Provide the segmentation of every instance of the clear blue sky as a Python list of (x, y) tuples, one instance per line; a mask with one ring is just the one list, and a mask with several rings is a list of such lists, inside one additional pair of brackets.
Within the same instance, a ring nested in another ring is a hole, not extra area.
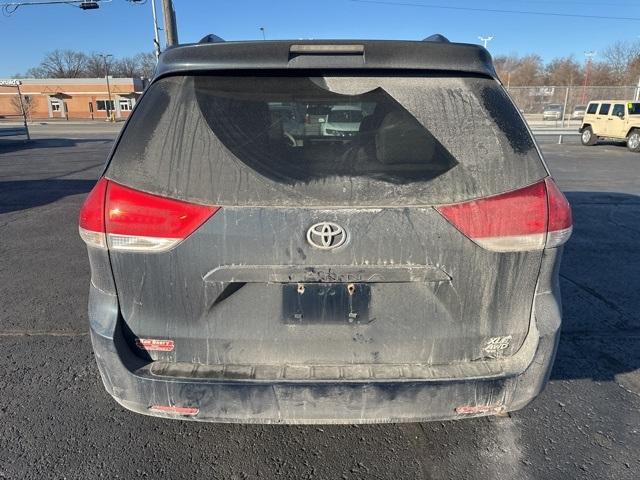
[[(516, 53), (520, 54), (537, 53), (545, 59), (573, 54), (582, 61), (584, 50), (601, 50), (615, 40), (639, 40), (640, 20), (623, 20), (553, 16), (549, 13), (640, 18), (640, 0), (483, 0), (380, 0), (397, 5), (365, 3), (344, 0), (174, 0), (181, 43), (196, 41), (207, 33), (215, 33), (228, 40), (261, 38), (259, 27), (264, 25), (268, 39), (329, 38), (419, 39), (439, 31), (454, 41), (478, 43), (477, 35), (494, 35), (488, 47), (492, 54)], [(55, 49), (71, 49), (111, 53), (119, 57), (152, 50), (152, 28), (150, 0), (144, 5), (133, 5), (125, 0), (113, 0), (97, 10), (85, 11), (67, 5), (23, 7), (8, 17), (0, 16), (0, 78), (23, 72), (29, 67), (37, 65), (45, 52)], [(416, 4), (501, 10), (518, 10), (541, 12), (546, 16), (419, 7), (406, 4)]]

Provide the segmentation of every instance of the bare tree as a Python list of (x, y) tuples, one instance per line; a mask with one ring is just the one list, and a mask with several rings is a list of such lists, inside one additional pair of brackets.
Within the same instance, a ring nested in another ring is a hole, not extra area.
[(153, 77), (155, 71), (156, 65), (156, 57), (154, 53), (150, 52), (146, 52), (138, 54), (134, 57), (139, 69), (137, 76), (147, 78)]
[(85, 53), (69, 50), (55, 50), (46, 54), (39, 66), (29, 70), (28, 73), (37, 78), (75, 78), (82, 77), (85, 72), (87, 61), (87, 57)]
[(22, 115), (24, 107), (24, 112), (27, 118), (31, 118), (31, 115), (35, 107), (33, 98), (29, 96), (22, 96), (22, 104), (19, 95), (16, 95), (11, 98), (11, 104), (14, 109), (18, 115)]
[(544, 82), (544, 71), (542, 59), (539, 55), (530, 54), (522, 58), (518, 67), (512, 75), (512, 81), (517, 85), (542, 85)]
[(30, 67), (26, 72), (24, 76), (26, 78), (47, 78), (47, 73), (43, 68), (39, 67)]
[(113, 68), (113, 75), (116, 76), (129, 78), (133, 77), (137, 77), (141, 76), (140, 71), (140, 66), (135, 57), (124, 57), (114, 63)]
[(605, 62), (593, 62), (590, 67), (588, 85), (599, 86), (617, 85), (619, 84), (615, 73), (610, 65)]
[(98, 53), (86, 54), (82, 52), (67, 50), (56, 50), (47, 54), (39, 66), (27, 69), (26, 76), (33, 78), (77, 78), (81, 77), (96, 78), (101, 78), (105, 76), (108, 70), (109, 75), (116, 77), (152, 77), (156, 66), (156, 58), (152, 52), (138, 54), (132, 57), (125, 57), (118, 60), (111, 57), (106, 59), (107, 64), (105, 69), (105, 58)]
[(511, 76), (519, 66), (521, 62), (520, 58), (515, 54), (511, 54), (507, 56), (499, 56), (495, 57), (494, 61), (494, 65), (498, 74), (498, 75), (505, 84), (511, 84)]
[(640, 57), (640, 42), (636, 41), (632, 42), (628, 41), (618, 41), (605, 49), (602, 54), (605, 63), (608, 67), (610, 73), (613, 77), (616, 84), (621, 85), (628, 83), (630, 81), (629, 74), (629, 67), (636, 59)]
[(640, 55), (633, 60), (629, 64), (627, 73), (628, 79), (628, 85), (637, 85), (640, 80)]
[[(84, 76), (91, 78), (98, 78), (105, 77), (107, 73), (107, 69), (109, 70), (109, 74), (113, 76), (113, 66), (114, 62), (112, 57), (104, 57), (97, 53), (91, 53), (87, 58), (87, 62), (85, 67)], [(106, 61), (106, 69), (105, 66), (105, 59)]]
[(546, 65), (545, 70), (545, 83), (548, 85), (558, 86), (571, 85), (577, 85), (581, 83), (583, 79), (583, 70), (580, 64), (576, 61), (574, 57), (556, 58)]

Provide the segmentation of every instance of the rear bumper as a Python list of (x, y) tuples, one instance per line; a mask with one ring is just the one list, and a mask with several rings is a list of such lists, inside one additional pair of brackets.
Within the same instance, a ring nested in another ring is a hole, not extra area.
[[(158, 377), (151, 373), (148, 362), (135, 355), (124, 339), (115, 296), (92, 287), (90, 301), (91, 337), (98, 366), (106, 389), (121, 405), (138, 413), (200, 421), (254, 423), (362, 423), (422, 421), (452, 419), (493, 414), (522, 408), (541, 392), (549, 376), (557, 346), (560, 323), (560, 307), (556, 288), (536, 294), (533, 323), (530, 334), (535, 336), (528, 363), (518, 372), (466, 378), (356, 382), (341, 381), (305, 382), (280, 381), (266, 382), (211, 380)], [(197, 414), (188, 416), (172, 413), (151, 412), (149, 408), (155, 405), (198, 408)], [(472, 413), (463, 413), (459, 407), (487, 407)]]

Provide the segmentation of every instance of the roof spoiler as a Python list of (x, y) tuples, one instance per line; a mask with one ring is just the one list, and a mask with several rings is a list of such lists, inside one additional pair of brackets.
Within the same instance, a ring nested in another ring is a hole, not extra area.
[(295, 69), (324, 71), (336, 69), (372, 71), (377, 70), (414, 71), (423, 70), (460, 72), (497, 78), (489, 52), (480, 45), (456, 43), (441, 40), (420, 41), (350, 40), (289, 40), (219, 41), (217, 36), (206, 36), (202, 43), (194, 45), (180, 45), (166, 50), (160, 57), (155, 78), (171, 74), (200, 72), (249, 70), (291, 71)]
[[(433, 34), (423, 39), (422, 41), (428, 42), (447, 43), (451, 42), (444, 35), (440, 34)], [(201, 38), (198, 43), (218, 43), (225, 42), (225, 40), (218, 36), (214, 34), (208, 34)]]

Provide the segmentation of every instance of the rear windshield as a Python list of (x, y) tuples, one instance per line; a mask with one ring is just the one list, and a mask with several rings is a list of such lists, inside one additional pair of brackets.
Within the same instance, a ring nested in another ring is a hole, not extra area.
[[(115, 181), (151, 192), (199, 202), (227, 205), (296, 205), (363, 206), (449, 203), (506, 191), (529, 184), (547, 175), (525, 124), (500, 86), (494, 80), (482, 77), (355, 77), (333, 76), (317, 77), (221, 76), (171, 76), (152, 83), (127, 123), (106, 174)], [(311, 120), (309, 116), (323, 113), (326, 117)]]

